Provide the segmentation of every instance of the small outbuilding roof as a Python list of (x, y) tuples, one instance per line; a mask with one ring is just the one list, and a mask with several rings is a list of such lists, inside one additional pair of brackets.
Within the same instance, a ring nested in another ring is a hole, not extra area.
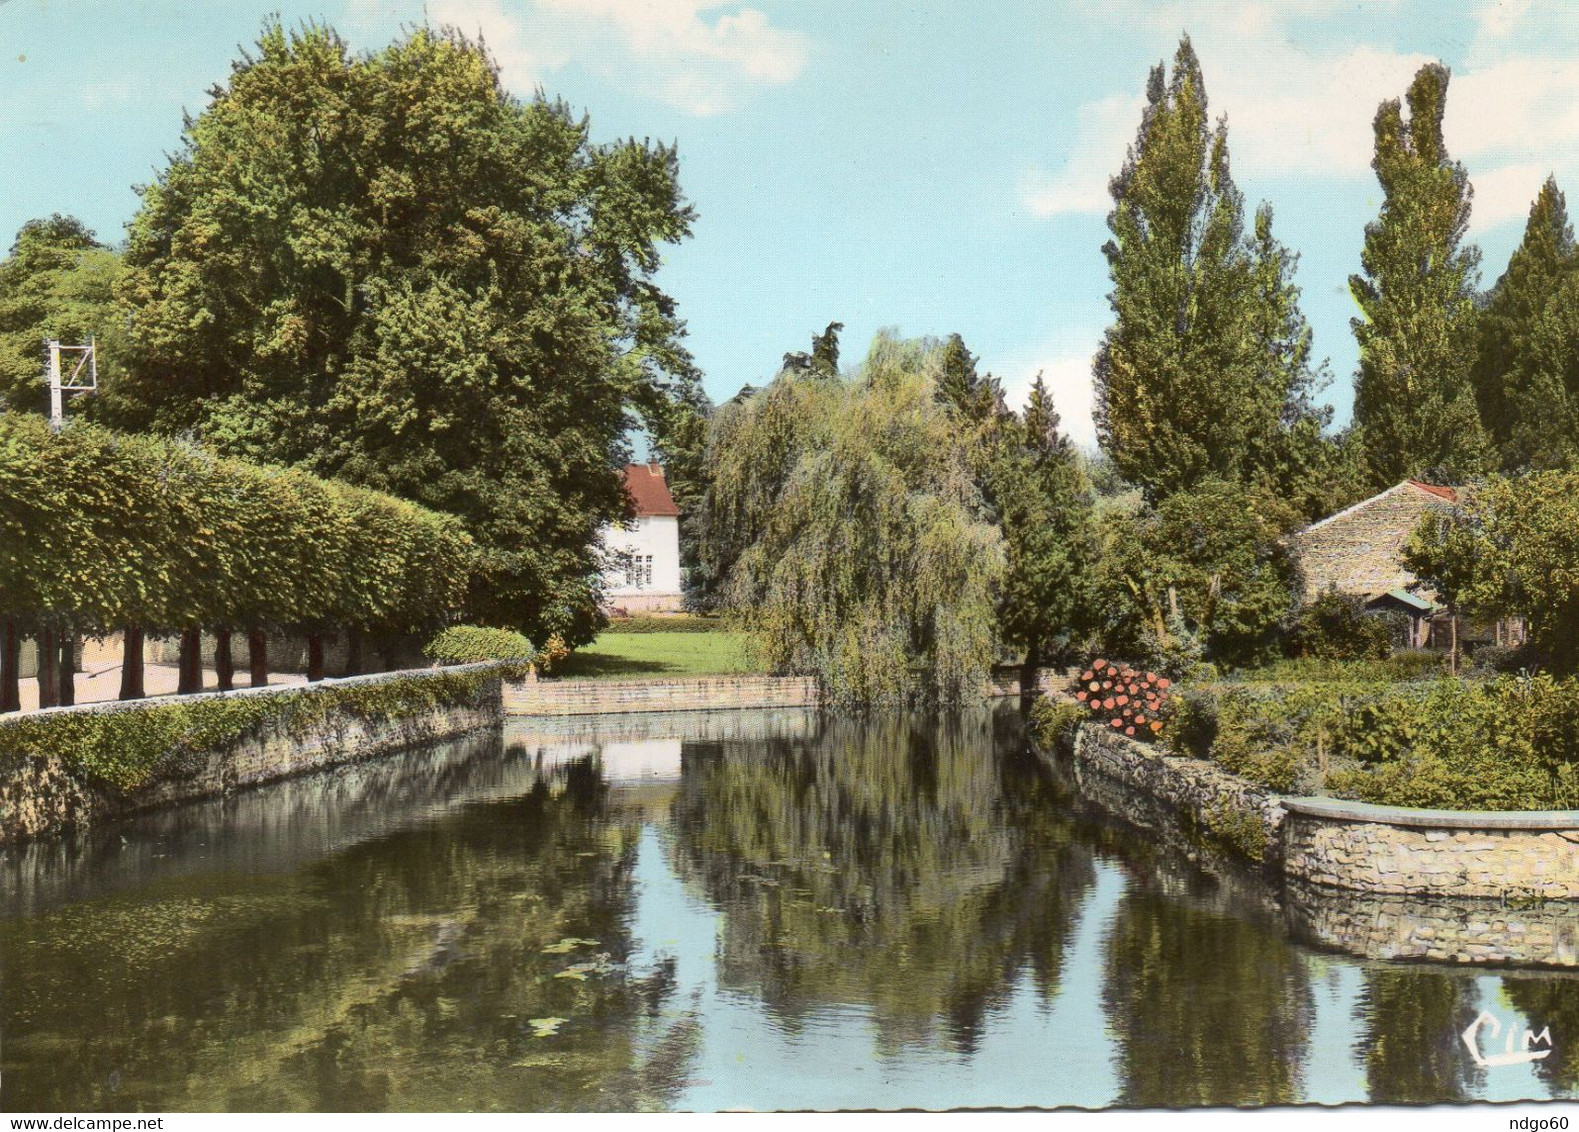
[(667, 486), (663, 470), (659, 464), (653, 463), (627, 465), (624, 470), (624, 486), (633, 503), (634, 515), (639, 518), (654, 517), (679, 517), (679, 511)]
[(1419, 600), (1427, 603), (1423, 608), (1434, 608), (1431, 593), (1420, 593), (1421, 582), (1402, 564), (1403, 548), (1423, 515), (1453, 511), (1461, 498), (1458, 489), (1410, 479), (1317, 522), (1291, 536), (1290, 542), (1299, 560), (1307, 600), (1327, 590), (1362, 596), (1369, 601), (1390, 596), (1414, 608)]

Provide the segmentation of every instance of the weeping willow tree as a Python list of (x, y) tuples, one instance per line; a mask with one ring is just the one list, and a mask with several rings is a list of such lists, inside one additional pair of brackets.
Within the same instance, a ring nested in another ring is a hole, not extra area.
[(788, 367), (766, 388), (726, 406), (715, 416), (708, 452), (709, 470), (701, 555), (723, 582), (724, 604), (753, 636), (763, 659), (777, 671), (815, 676), (830, 700), (843, 703), (954, 702), (979, 691), (994, 659), (994, 591), (1005, 567), (1001, 536), (985, 510), (972, 469), (980, 432), (949, 412), (936, 396), (946, 348), (935, 340), (900, 340), (887, 333), (878, 335), (864, 364), (846, 377), (818, 368)]

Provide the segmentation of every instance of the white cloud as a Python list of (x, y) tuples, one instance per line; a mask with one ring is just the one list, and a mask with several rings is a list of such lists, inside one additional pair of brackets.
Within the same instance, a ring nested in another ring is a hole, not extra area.
[[(1187, 27), (1202, 63), (1212, 114), (1227, 114), (1234, 174), (1252, 200), (1271, 191), (1261, 185), (1274, 179), (1370, 180), (1373, 147), (1372, 120), (1381, 101), (1403, 97), (1412, 76), (1431, 57), (1370, 46), (1319, 49), (1308, 25), (1295, 32), (1291, 22), (1343, 16), (1353, 5), (1330, 0), (1279, 3), (1142, 4), (1137, 0), (1115, 0), (1102, 16), (1172, 35)], [(1574, 39), (1570, 8), (1538, 0), (1490, 0), (1474, 13), (1480, 34), (1454, 73), (1444, 128), (1450, 153), (1467, 164), (1476, 193), (1473, 223), (1478, 232), (1523, 218), (1543, 178), (1554, 171), (1562, 182), (1579, 181), (1579, 60), (1566, 45)], [(1020, 198), (1034, 215), (1106, 211), (1106, 179), (1117, 172), (1140, 120), (1140, 101), (1110, 94), (1081, 106), (1065, 167), (1053, 175), (1038, 171), (1022, 178)]]
[(1522, 223), (1526, 220), (1531, 206), (1550, 170), (1540, 166), (1524, 164), (1499, 167), (1472, 177), (1474, 192), (1472, 211), (1473, 227), (1479, 230), (1489, 230), (1514, 221)]
[(1532, 0), (1490, 0), (1474, 13), (1480, 36), (1491, 39), (1500, 39), (1510, 34), (1529, 12), (1532, 7)]
[(1062, 214), (1104, 213), (1112, 206), (1107, 186), (1110, 178), (1119, 172), (1137, 128), (1145, 100), (1142, 96), (1117, 95), (1081, 105), (1067, 163), (1056, 173), (1034, 171), (1021, 181), (1019, 199), (1034, 216), (1045, 217)]
[(1001, 375), (1006, 399), (1012, 408), (1023, 408), (1035, 376), (1041, 374), (1060, 416), (1062, 429), (1077, 445), (1093, 450), (1097, 443), (1093, 417), (1094, 393), (1092, 378), (1092, 360), (1099, 336), (1093, 334), (1091, 349), (1085, 353), (1068, 352), (1052, 347), (1032, 356), (1031, 362), (1006, 366), (1006, 375)]
[(808, 61), (811, 43), (802, 33), (774, 26), (762, 11), (719, 0), (515, 0), (431, 0), (427, 11), (434, 22), (452, 24), (468, 32), (481, 32), (499, 63), (506, 82), (518, 90), (542, 83), (550, 72), (575, 62), (610, 80), (700, 116), (726, 112), (752, 87), (789, 83), (799, 76)]

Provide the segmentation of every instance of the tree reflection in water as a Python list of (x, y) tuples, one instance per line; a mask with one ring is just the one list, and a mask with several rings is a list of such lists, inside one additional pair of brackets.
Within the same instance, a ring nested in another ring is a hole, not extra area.
[(1484, 1073), (1473, 1066), (1460, 1035), (1477, 1018), (1476, 985), (1472, 978), (1415, 967), (1376, 968), (1365, 971), (1365, 986), (1358, 1006), (1361, 1035), (1356, 1049), (1365, 1067), (1369, 1099), (1376, 1104), (1457, 1103), (1474, 1097), (1484, 1082)]
[(1307, 968), (1287, 942), (1263, 924), (1191, 906), (1145, 886), (1133, 883), (1122, 899), (1106, 944), (1103, 1001), (1120, 1050), (1121, 1103), (1140, 1106), (1247, 1105), (1286, 1104), (1299, 1100), (1299, 1069), (1304, 1060), (1313, 1013)]
[(1013, 718), (979, 711), (951, 718), (827, 719), (814, 739), (688, 750), (682, 788), (674, 804), (676, 869), (725, 912), (718, 965), (720, 985), (758, 995), (784, 1028), (796, 1030), (811, 1013), (836, 1004), (869, 1008), (882, 1052), (891, 1054), (907, 1044), (937, 1042), (966, 1053), (976, 1048), (986, 1016), (1006, 1002), (1023, 972), (1047, 999), (1053, 996), (1081, 900), (1094, 881), (1093, 860), (1042, 793), (1034, 774), (1011, 774), (1010, 756), (1000, 757), (995, 726), (1017, 727)]
[(225, 875), (64, 907), (40, 917), (0, 922), (0, 948), (6, 956), (5, 1107), (15, 1110), (549, 1110), (662, 1108), (670, 1104), (697, 1035), (695, 1018), (658, 1019), (673, 989), (670, 970), (628, 973), (631, 876), (640, 815), (613, 807), (596, 768), (585, 759), (509, 802), (471, 807), (355, 845), (299, 873), (248, 878)]

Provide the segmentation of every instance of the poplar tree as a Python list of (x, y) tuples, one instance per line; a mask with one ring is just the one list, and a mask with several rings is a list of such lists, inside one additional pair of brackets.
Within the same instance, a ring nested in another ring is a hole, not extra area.
[(1532, 205), (1523, 238), (1481, 312), (1473, 378), (1483, 420), (1497, 448), (1498, 461), (1506, 471), (1570, 466), (1576, 450), (1575, 414), (1579, 393), (1579, 319), (1574, 318), (1576, 271), (1579, 261), (1563, 195), (1554, 178), (1548, 178)]
[(1456, 479), (1475, 473), (1483, 463), (1486, 446), (1470, 375), (1476, 321), (1475, 294), (1480, 251), (1463, 241), (1471, 211), (1472, 189), (1463, 165), (1450, 159), (1443, 140), (1442, 125), (1450, 72), (1438, 63), (1420, 68), (1407, 91), (1408, 117), (1397, 99), (1382, 102), (1374, 121), (1375, 156), (1372, 164), (1385, 195), (1378, 218), (1366, 226), (1361, 274), (1350, 277), (1350, 290), (1363, 315), (1351, 322), (1361, 353), (1355, 385), (1355, 420), (1360, 429), (1371, 486), (1380, 488), (1410, 476)]
[(1231, 178), (1225, 118), (1211, 124), (1200, 65), (1187, 37), (1181, 41), (1169, 77), (1160, 63), (1150, 74), (1142, 122), (1126, 163), (1110, 186), (1115, 206), (1108, 219), (1112, 237), (1104, 247), (1113, 286), (1109, 299), (1115, 316), (1094, 361), (1098, 438), (1122, 476), (1141, 486), (1153, 501), (1213, 478), (1278, 485), (1286, 478), (1295, 434), (1320, 444), (1324, 421), (1310, 403), (1315, 377), (1309, 365), (1309, 337), (1291, 278), (1296, 258), (1272, 238), (1270, 208), (1258, 211), (1253, 234), (1244, 232), (1242, 196)]

